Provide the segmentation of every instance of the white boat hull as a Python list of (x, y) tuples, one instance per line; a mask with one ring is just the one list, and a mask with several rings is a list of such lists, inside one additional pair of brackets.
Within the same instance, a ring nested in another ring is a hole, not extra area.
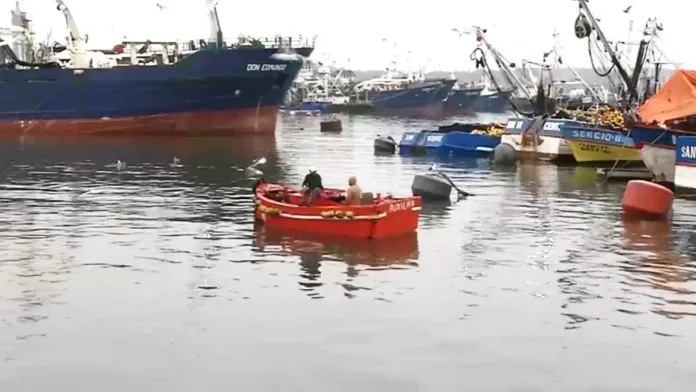
[(537, 146), (523, 145), (522, 140), (522, 135), (518, 134), (504, 134), (501, 138), (501, 143), (506, 143), (512, 146), (517, 153), (518, 160), (536, 159), (544, 161), (567, 160), (573, 160), (573, 154), (565, 139), (561, 137), (549, 136), (540, 136), (541, 141)]
[(683, 188), (696, 189), (696, 166), (675, 165), (675, 186)]
[(657, 181), (675, 183), (675, 150), (654, 146), (649, 146), (645, 145), (640, 151), (641, 157), (645, 165)]

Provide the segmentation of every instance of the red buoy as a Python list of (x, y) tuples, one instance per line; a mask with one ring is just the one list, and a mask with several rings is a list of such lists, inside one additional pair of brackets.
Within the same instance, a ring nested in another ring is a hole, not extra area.
[(658, 219), (666, 217), (671, 209), (674, 198), (674, 193), (670, 190), (663, 186), (652, 182), (641, 180), (633, 180), (628, 182), (622, 200), (622, 208), (625, 215), (628, 216)]

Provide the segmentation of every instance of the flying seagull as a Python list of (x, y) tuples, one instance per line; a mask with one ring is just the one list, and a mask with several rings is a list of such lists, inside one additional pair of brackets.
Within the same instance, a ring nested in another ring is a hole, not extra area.
[(629, 13), (632, 7), (632, 5), (630, 5), (625, 9), (622, 11), (625, 13)]

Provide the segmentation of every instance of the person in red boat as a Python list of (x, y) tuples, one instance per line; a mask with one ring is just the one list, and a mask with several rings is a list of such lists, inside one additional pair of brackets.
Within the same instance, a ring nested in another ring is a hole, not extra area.
[(355, 176), (351, 176), (348, 180), (349, 187), (346, 192), (345, 203), (349, 205), (360, 205), (361, 203), (362, 192), (360, 187), (357, 184), (357, 180)]
[(308, 174), (306, 175), (302, 184), (303, 192), (303, 196), (301, 201), (301, 205), (311, 205), (316, 197), (321, 194), (323, 190), (323, 186), (321, 176), (317, 172), (315, 167), (311, 167)]

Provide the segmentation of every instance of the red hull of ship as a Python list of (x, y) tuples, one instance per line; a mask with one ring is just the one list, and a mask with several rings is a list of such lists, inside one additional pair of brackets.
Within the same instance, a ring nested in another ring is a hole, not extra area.
[[(261, 184), (256, 191), (256, 218), (269, 228), (349, 238), (374, 239), (399, 236), (417, 231), (421, 206), (421, 197), (395, 198), (377, 198), (373, 204), (354, 206), (342, 204), (328, 199), (330, 195), (340, 195), (344, 191), (328, 189), (324, 191), (324, 195), (316, 200), (313, 206), (300, 206), (301, 191), (273, 184)], [(325, 213), (338, 211), (352, 214), (352, 218), (325, 217)]]
[(55, 136), (95, 135), (124, 136), (224, 136), (258, 134), (274, 134), (279, 110), (276, 106), (246, 109), (238, 109), (222, 111), (180, 113), (145, 116), (92, 119), (46, 119), (22, 121), (0, 121), (0, 136), (10, 135)]

